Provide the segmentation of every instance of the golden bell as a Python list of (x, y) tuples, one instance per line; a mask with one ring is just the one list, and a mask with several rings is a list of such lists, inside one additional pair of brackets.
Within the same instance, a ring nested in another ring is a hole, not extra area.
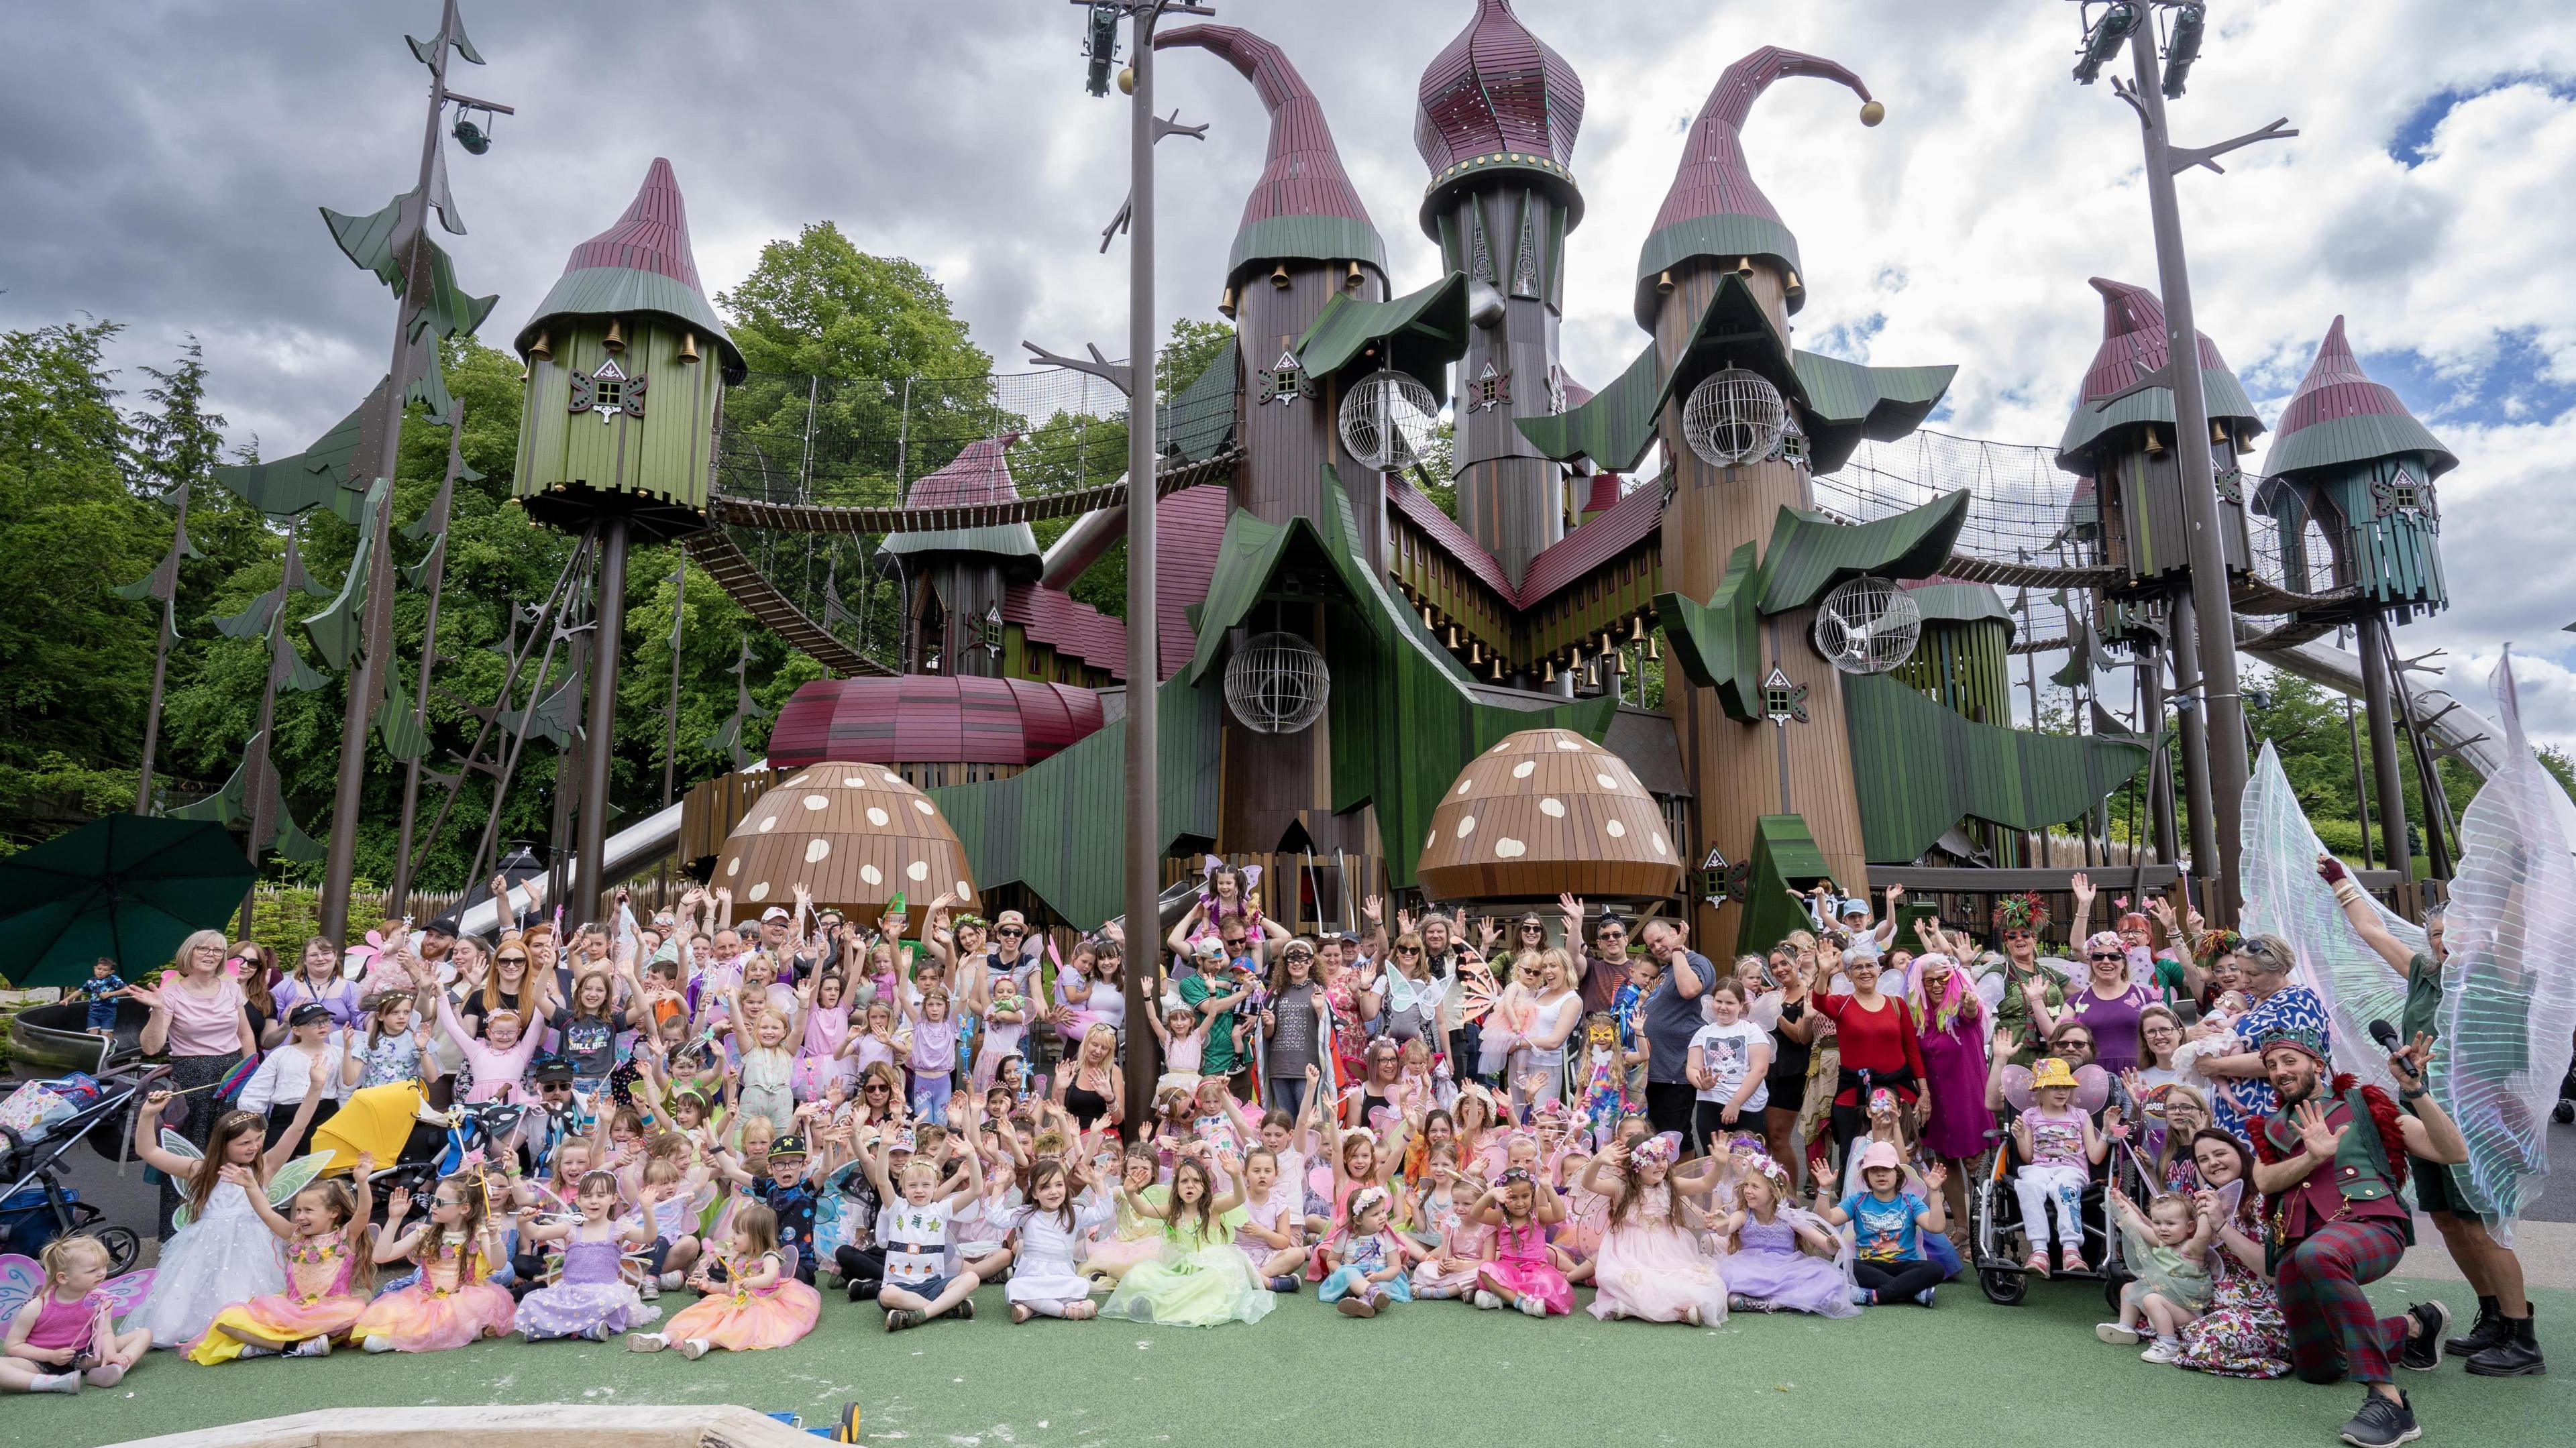
[(1274, 288), (1283, 290), (1289, 288), (1292, 284), (1292, 280), (1283, 262), (1275, 265), (1270, 281)]
[(1606, 629), (1601, 632), (1596, 648), (1596, 652), (1607, 654), (1613, 647), (1613, 640), (1611, 632)]
[(2232, 441), (2221, 422), (2214, 419), (2211, 423), (2211, 441), (2214, 446), (2229, 446)]
[(1541, 684), (1552, 684), (1556, 677), (1556, 670), (1552, 659), (1545, 663)]
[(2166, 450), (2155, 428), (2150, 424), (2144, 431), (2144, 451), (2150, 455), (2161, 455)]
[(1659, 295), (1669, 295), (1674, 291), (1676, 285), (1669, 269), (1665, 269), (1659, 275), (1656, 286)]
[(1753, 268), (1749, 256), (1739, 257), (1739, 262), (1735, 270), (1739, 275), (1748, 277), (1753, 274)]
[(1470, 640), (1470, 666), (1480, 666), (1485, 662), (1484, 653), (1480, 641)]
[(1446, 630), (1446, 647), (1454, 651), (1461, 647), (1461, 638), (1460, 631), (1456, 625), (1452, 624)]
[(1121, 69), (1116, 78), (1118, 88), (1122, 94), (1131, 95), (1135, 92), (1136, 76), (1134, 66), (1132, 64)]
[(1650, 635), (1647, 640), (1647, 652), (1646, 657), (1650, 660), (1660, 660), (1660, 635)]
[(1632, 618), (1632, 628), (1628, 642), (1639, 642), (1644, 640), (1646, 633), (1642, 613)]
[(551, 360), (552, 354), (550, 336), (547, 332), (540, 331), (528, 348), (528, 355), (534, 360)]
[(1232, 287), (1228, 286), (1222, 292), (1217, 308), (1221, 316), (1231, 321), (1237, 316), (1236, 294)]
[(1421, 608), (1421, 614), (1425, 628), (1430, 629), (1436, 628), (1436, 623), (1432, 610), (1426, 605)]
[(1886, 112), (1884, 104), (1874, 99), (1864, 103), (1859, 112), (1859, 118), (1864, 126), (1875, 127), (1883, 121)]
[(1495, 656), (1491, 661), (1491, 681), (1499, 683), (1504, 679), (1503, 663), (1499, 656)]
[(611, 318), (602, 343), (604, 349), (612, 353), (622, 353), (626, 347), (626, 342), (623, 336), (621, 321)]
[(693, 364), (701, 360), (694, 332), (684, 332), (677, 359), (683, 363)]
[(1348, 269), (1344, 283), (1346, 289), (1356, 291), (1362, 287), (1365, 279), (1360, 264), (1356, 259), (1348, 263)]
[(1802, 284), (1796, 271), (1793, 267), (1786, 272), (1786, 289), (1793, 292), (1802, 290)]

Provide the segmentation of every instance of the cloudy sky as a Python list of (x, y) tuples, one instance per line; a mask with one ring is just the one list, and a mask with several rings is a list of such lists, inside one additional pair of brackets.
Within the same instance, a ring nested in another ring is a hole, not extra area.
[[(2543, 738), (2576, 739), (2576, 440), (2576, 8), (2551, 0), (2212, 0), (2210, 42), (2173, 119), (2182, 142), (2205, 144), (2287, 114), (2302, 132), (2181, 180), (2201, 323), (2273, 417), (2338, 311), (2372, 375), (2395, 386), (2464, 461), (2442, 485), (2451, 611), (2400, 631), (2406, 653), (2447, 646), (2473, 699), (2501, 642), (2526, 652), (2525, 713)], [(567, 250), (620, 212), (653, 155), (675, 163), (710, 291), (741, 278), (763, 242), (830, 218), (867, 249), (915, 257), (940, 277), (984, 348), (1011, 364), (1024, 336), (1063, 350), (1123, 339), (1124, 256), (1097, 254), (1097, 233), (1124, 193), (1124, 110), (1082, 94), (1078, 14), (1061, 0), (709, 4), (467, 1), (468, 26), (489, 65), (457, 68), (456, 88), (516, 105), (489, 156), (452, 158), (468, 235), (448, 242), (472, 291), (502, 293), (487, 338), (505, 340), (560, 270)], [(1756, 176), (1801, 238), (1809, 287), (1801, 343), (1879, 363), (1958, 362), (1941, 429), (2014, 442), (2054, 442), (2101, 325), (2089, 275), (2155, 282), (2134, 120), (2107, 88), (2070, 82), (2076, 12), (2061, 0), (1519, 0), (1521, 16), (1578, 69), (1590, 96), (1574, 167), (1589, 204), (1567, 293), (1566, 363), (1597, 386), (1643, 344), (1627, 306), (1635, 257), (1676, 162), (1682, 132), (1725, 62), (1769, 42), (1848, 63), (1889, 107), (1885, 125), (1867, 131), (1839, 86), (1790, 80), (1762, 99), (1745, 133)], [(304, 446), (382, 371), (389, 315), (383, 291), (337, 256), (313, 208), (368, 211), (410, 184), (425, 76), (399, 38), (435, 27), (436, 3), (199, 3), (28, 8), (0, 57), (0, 327), (36, 326), (90, 312), (130, 325), (123, 363), (165, 359), (188, 332), (204, 341), (218, 407), (272, 454)], [(1355, 182), (1387, 238), (1399, 289), (1431, 279), (1436, 255), (1412, 221), (1426, 175), (1410, 139), (1419, 71), (1472, 12), (1466, 0), (1220, 0), (1221, 18), (1278, 40), (1320, 94)], [(1211, 139), (1163, 146), (1163, 307), (1212, 318), (1224, 256), (1267, 130), (1251, 88), (1211, 55), (1167, 52), (1159, 90)]]

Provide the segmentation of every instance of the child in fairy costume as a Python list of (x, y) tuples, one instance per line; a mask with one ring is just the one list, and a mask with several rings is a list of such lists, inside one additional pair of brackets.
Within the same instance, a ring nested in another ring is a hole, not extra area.
[(1607, 1142), (1615, 1133), (1620, 1118), (1628, 1108), (1626, 1053), (1620, 1047), (1617, 1021), (1610, 1013), (1596, 1011), (1584, 1021), (1584, 1083), (1578, 1107), (1596, 1141)]
[(215, 1315), (203, 1336), (187, 1347), (189, 1360), (210, 1366), (241, 1358), (279, 1355), (326, 1357), (335, 1339), (344, 1338), (366, 1309), (373, 1273), (367, 1250), (372, 1194), (369, 1184), (375, 1159), (362, 1153), (353, 1167), (354, 1194), (336, 1181), (312, 1183), (294, 1194), (284, 1215), (259, 1195), (250, 1197), (254, 1209), (286, 1246), (287, 1290), (228, 1306)]

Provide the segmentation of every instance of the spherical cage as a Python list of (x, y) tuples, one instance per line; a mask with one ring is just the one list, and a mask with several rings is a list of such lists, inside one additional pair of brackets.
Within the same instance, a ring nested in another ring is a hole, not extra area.
[(1788, 410), (1777, 388), (1760, 374), (1741, 368), (1727, 368), (1708, 377), (1695, 387), (1684, 404), (1683, 429), (1687, 444), (1698, 458), (1713, 466), (1735, 466), (1765, 458), (1778, 447), (1788, 422)]
[(1399, 470), (1423, 456), (1438, 427), (1439, 401), (1423, 383), (1407, 374), (1389, 370), (1375, 373), (1353, 384), (1344, 397), (1338, 416), (1339, 433), (1348, 452), (1365, 466), (1380, 471)]
[(1882, 578), (1863, 576), (1839, 585), (1819, 604), (1812, 631), (1814, 646), (1838, 671), (1856, 674), (1880, 674), (1896, 668), (1914, 653), (1921, 631), (1921, 612), (1909, 593)]
[(1329, 673), (1323, 657), (1309, 642), (1293, 634), (1276, 632), (1257, 635), (1234, 651), (1224, 674), (1224, 690), (1229, 709), (1245, 727), (1263, 734), (1294, 734), (1311, 726), (1323, 713), (1329, 701)]

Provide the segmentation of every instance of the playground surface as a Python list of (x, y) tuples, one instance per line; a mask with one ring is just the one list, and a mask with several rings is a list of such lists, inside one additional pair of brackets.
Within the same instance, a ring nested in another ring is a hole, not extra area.
[[(885, 1335), (878, 1309), (827, 1293), (822, 1325), (794, 1347), (754, 1354), (638, 1355), (607, 1345), (498, 1340), (446, 1353), (255, 1362), (205, 1369), (157, 1352), (120, 1388), (15, 1398), (5, 1408), (12, 1441), (81, 1448), (327, 1407), (536, 1403), (735, 1403), (828, 1426), (846, 1401), (861, 1405), (863, 1441), (979, 1448), (1276, 1440), (1296, 1432), (1328, 1432), (1337, 1448), (1372, 1442), (1706, 1443), (1714, 1435), (1865, 1435), (1880, 1445), (1974, 1440), (1994, 1448), (2136, 1443), (2142, 1425), (2204, 1424), (2237, 1442), (2327, 1445), (2360, 1398), (2359, 1387), (2235, 1381), (2151, 1366), (2091, 1335), (2104, 1307), (2098, 1284), (2036, 1284), (2023, 1306), (1995, 1308), (1966, 1283), (1950, 1283), (1936, 1308), (1884, 1307), (1849, 1320), (1739, 1314), (1717, 1329), (1596, 1321), (1586, 1313), (1545, 1322), (1443, 1302), (1399, 1306), (1373, 1321), (1352, 1320), (1300, 1293), (1259, 1324), (1195, 1331), (1111, 1321), (1009, 1325), (998, 1286), (977, 1295), (977, 1319)], [(2433, 1375), (2404, 1374), (2430, 1442), (2511, 1446), (2563, 1442), (2576, 1412), (2576, 1376), (2470, 1379), (2454, 1361)], [(2545, 1351), (2576, 1363), (2576, 1291), (2535, 1290)], [(2382, 1307), (2438, 1295), (2465, 1321), (2475, 1303), (2457, 1282), (2389, 1279), (2370, 1290)]]

